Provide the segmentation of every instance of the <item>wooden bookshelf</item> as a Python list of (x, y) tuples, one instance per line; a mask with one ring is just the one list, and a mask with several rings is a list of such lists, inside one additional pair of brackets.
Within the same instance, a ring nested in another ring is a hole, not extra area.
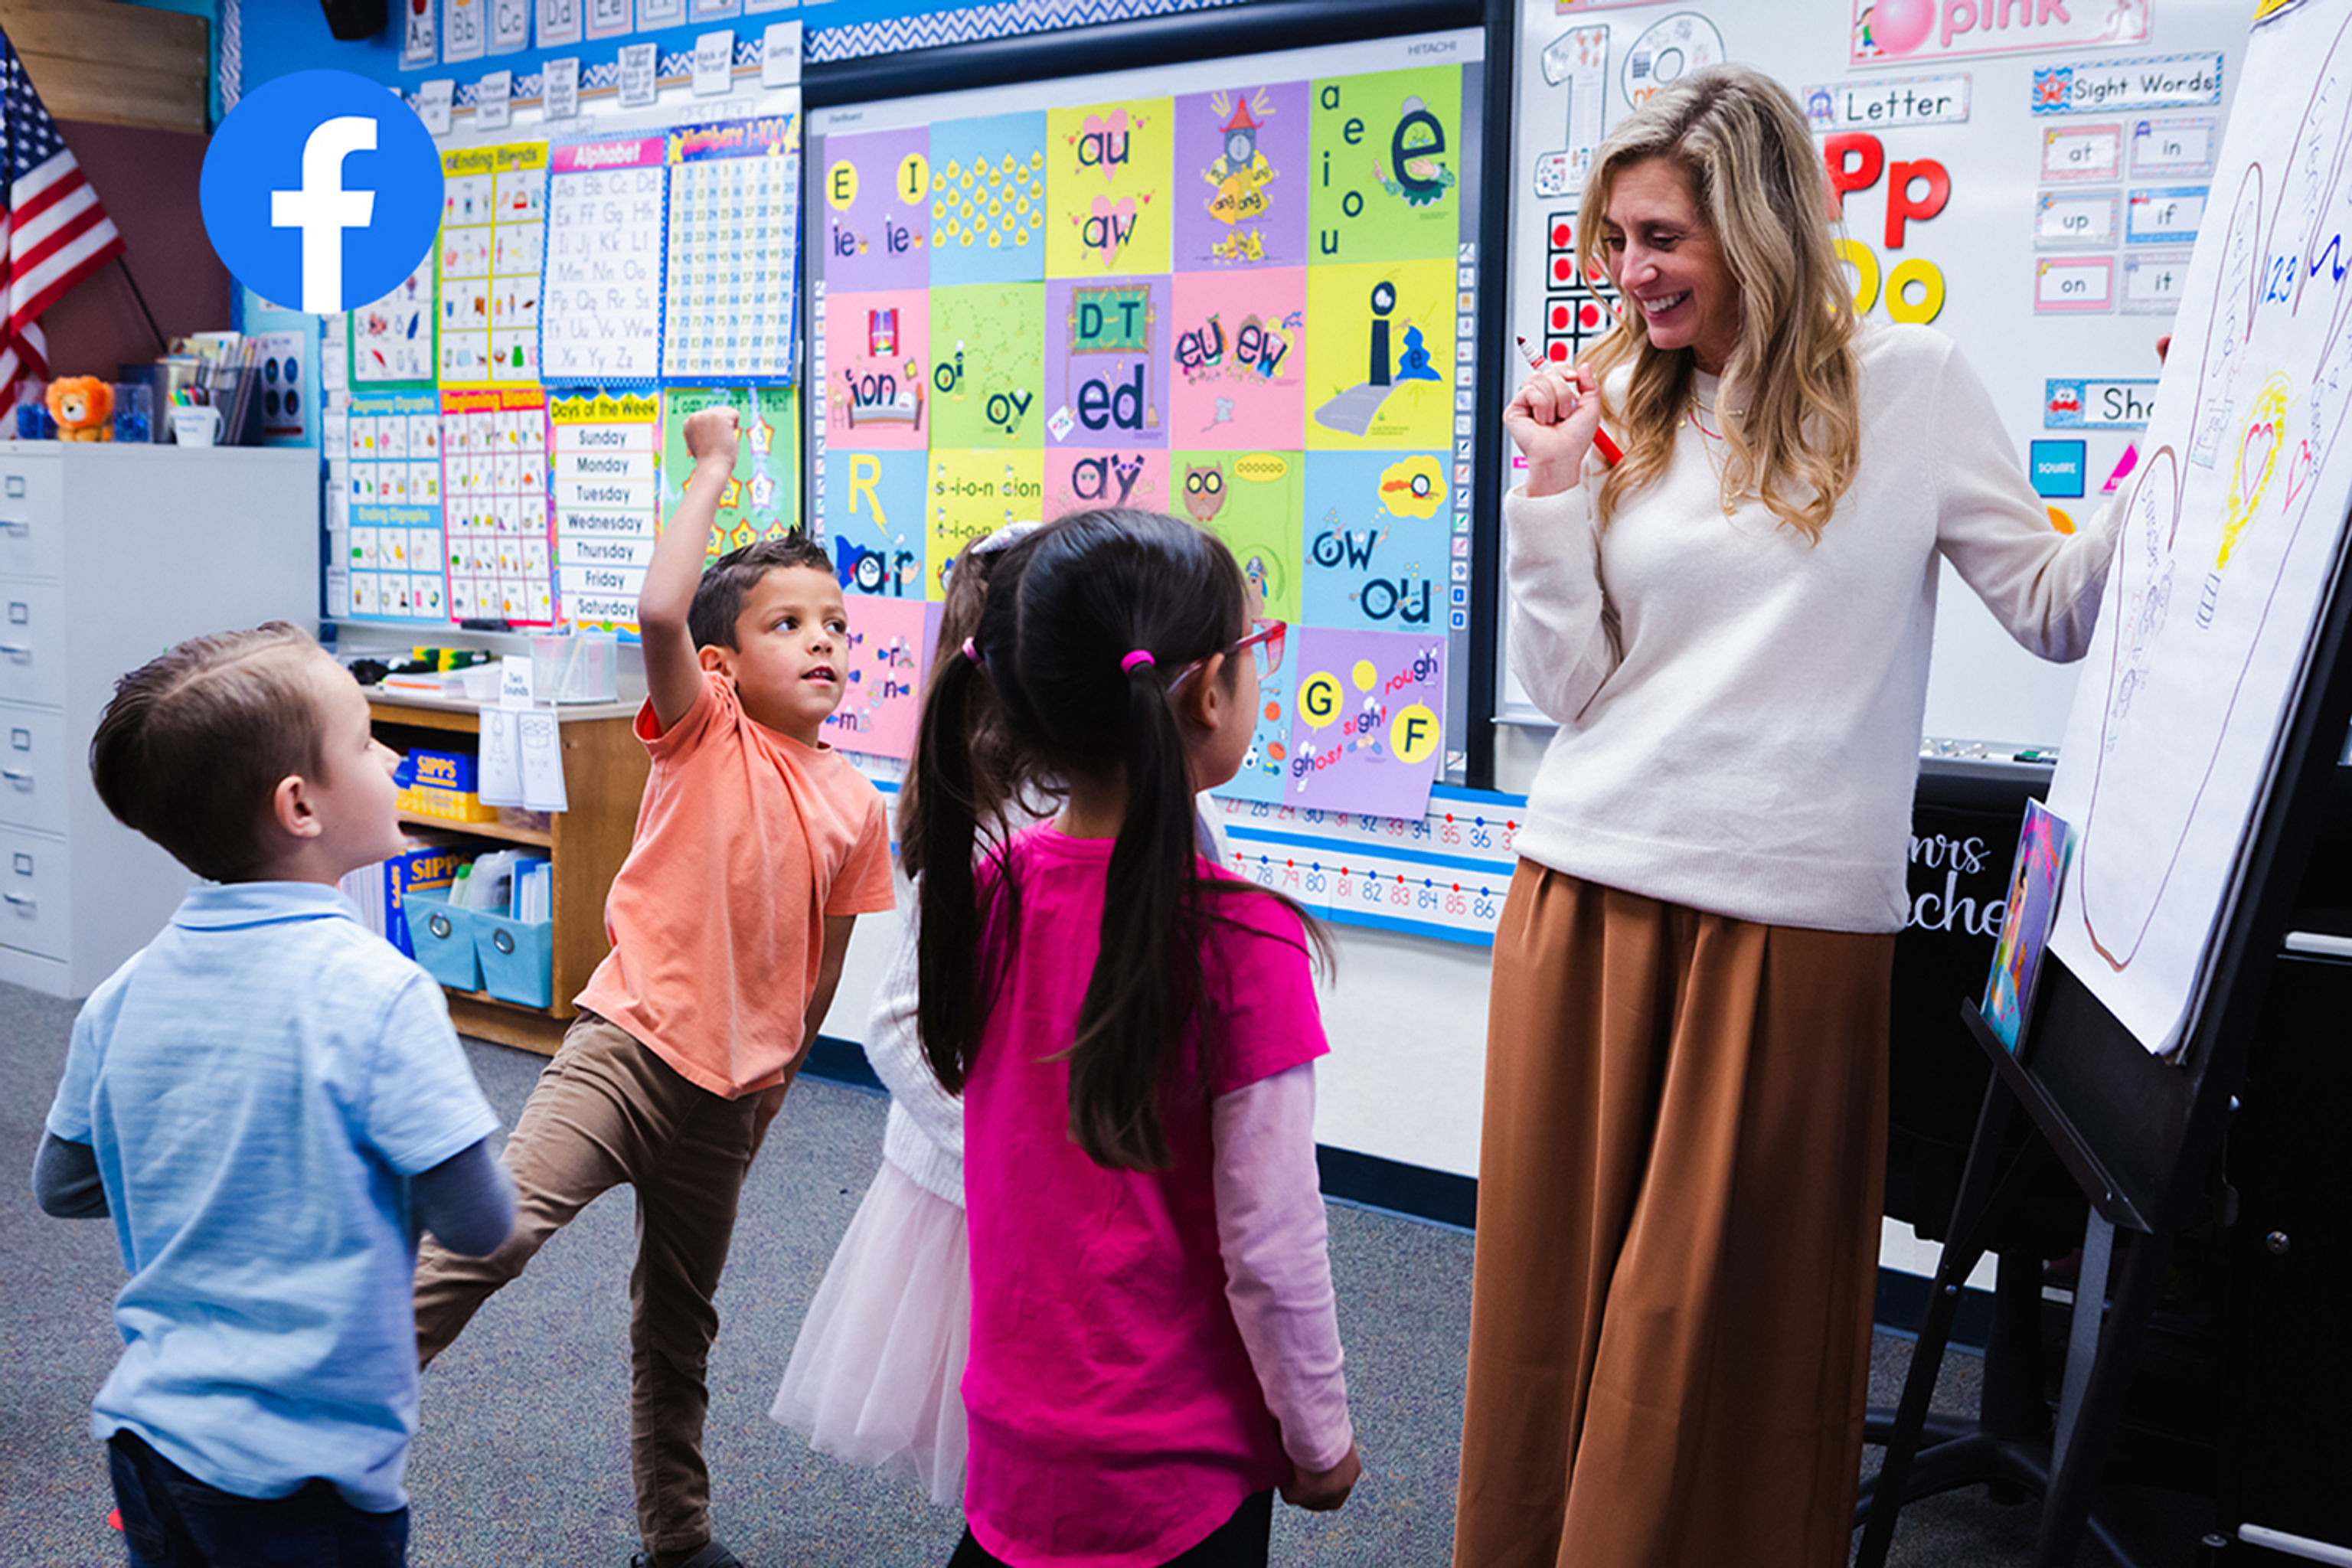
[[(461, 1034), (552, 1055), (576, 1011), (572, 1003), (610, 949), (603, 921), (605, 895), (631, 846), (636, 813), (650, 765), (646, 751), (632, 731), (635, 705), (615, 703), (558, 710), (568, 810), (551, 815), (547, 832), (495, 823), (464, 823), (421, 814), (402, 813), (403, 823), (451, 835), (546, 848), (552, 867), (552, 1005), (545, 1010), (519, 1005), (476, 992), (447, 991), (452, 1017)], [(430, 742), (414, 731), (478, 736), (478, 710), (471, 706), (372, 691), (371, 715), (379, 731), (398, 746)]]

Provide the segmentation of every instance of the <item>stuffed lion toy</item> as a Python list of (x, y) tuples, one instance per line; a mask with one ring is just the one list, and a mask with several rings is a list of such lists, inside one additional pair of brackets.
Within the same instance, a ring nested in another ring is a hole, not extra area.
[(110, 441), (113, 393), (110, 384), (95, 377), (83, 376), (54, 380), (47, 389), (46, 403), (57, 425), (58, 439), (76, 441)]

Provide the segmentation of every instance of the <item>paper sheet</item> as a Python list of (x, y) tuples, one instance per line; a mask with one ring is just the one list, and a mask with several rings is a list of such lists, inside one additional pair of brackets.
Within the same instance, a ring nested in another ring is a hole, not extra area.
[(520, 807), (526, 803), (518, 732), (519, 712), (500, 708), (483, 708), (480, 716), (478, 792), (485, 805)]
[(536, 811), (561, 812), (568, 809), (558, 720), (552, 712), (538, 710), (517, 714), (524, 806)]

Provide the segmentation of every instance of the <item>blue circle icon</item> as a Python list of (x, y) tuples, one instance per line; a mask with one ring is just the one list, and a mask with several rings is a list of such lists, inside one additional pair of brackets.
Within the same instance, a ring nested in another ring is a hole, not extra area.
[(273, 303), (318, 315), (369, 304), (393, 291), (430, 254), (441, 215), (444, 170), (430, 134), (399, 93), (350, 72), (310, 69), (273, 79), (244, 97), (214, 135), (201, 172), (200, 202), (207, 234), (223, 262), (240, 281)]

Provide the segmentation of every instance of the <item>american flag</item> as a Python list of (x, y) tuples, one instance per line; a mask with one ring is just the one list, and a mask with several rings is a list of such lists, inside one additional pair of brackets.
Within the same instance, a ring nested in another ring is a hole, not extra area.
[(13, 47), (0, 34), (0, 133), (5, 136), (5, 193), (0, 193), (0, 237), (5, 237), (5, 258), (0, 258), (0, 279), (5, 279), (5, 320), (0, 321), (0, 404), (12, 400), (16, 383), (28, 376), (47, 376), (45, 342), (35, 321), (55, 300), (123, 251), (123, 243), (38, 98)]

